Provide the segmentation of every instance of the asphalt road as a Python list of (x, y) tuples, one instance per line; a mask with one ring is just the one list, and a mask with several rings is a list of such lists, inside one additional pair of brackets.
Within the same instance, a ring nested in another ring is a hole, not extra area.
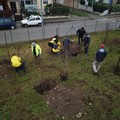
[(38, 40), (50, 38), (55, 35), (58, 34), (59, 36), (72, 35), (76, 34), (76, 30), (81, 27), (85, 27), (86, 31), (89, 33), (99, 31), (103, 31), (107, 29), (105, 28), (111, 29), (115, 29), (115, 26), (120, 25), (120, 17), (116, 17), (118, 18), (99, 18), (87, 20), (82, 19), (80, 20), (63, 22), (51, 23), (44, 24), (44, 26), (36, 26), (32, 27), (24, 28), (21, 27), (20, 23), (17, 23), (17, 28), (14, 30), (1, 30), (0, 33), (0, 44), (5, 42), (6, 39), (8, 43), (22, 41)]

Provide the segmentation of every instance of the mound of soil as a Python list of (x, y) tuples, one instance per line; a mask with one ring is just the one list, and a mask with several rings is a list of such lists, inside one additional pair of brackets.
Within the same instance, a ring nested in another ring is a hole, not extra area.
[(47, 102), (55, 113), (56, 113), (57, 116), (62, 118), (63, 119), (76, 118), (74, 117), (79, 118), (82, 116), (82, 115), (85, 108), (85, 103), (84, 105), (83, 99), (84, 95), (82, 91), (79, 90), (74, 88), (75, 89), (71, 89), (66, 87), (60, 86), (56, 86), (56, 87), (48, 92), (47, 93), (45, 97), (47, 100)]
[(0, 63), (0, 79), (3, 78), (7, 78), (11, 76), (12, 76), (13, 71), (14, 71), (12, 67), (10, 67), (12, 66), (8, 64), (8, 65), (5, 64), (1, 65)]
[(72, 43), (70, 46), (70, 52), (72, 56), (76, 56), (82, 52), (82, 51), (81, 47), (77, 44), (76, 43)]

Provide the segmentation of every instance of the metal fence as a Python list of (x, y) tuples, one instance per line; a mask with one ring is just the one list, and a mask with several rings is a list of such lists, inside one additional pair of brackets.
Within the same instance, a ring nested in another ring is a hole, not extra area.
[(106, 31), (106, 29), (111, 30), (115, 29), (116, 27), (120, 25), (120, 17), (116, 17), (118, 18), (104, 18), (83, 20), (67, 22), (55, 23), (48, 23), (43, 25), (45, 26), (35, 27), (31, 27), (23, 28), (19, 27), (21, 26), (19, 22), (17, 25), (17, 28), (14, 30), (4, 30), (0, 31), (0, 43), (5, 43), (5, 39), (6, 39), (8, 43), (23, 41), (40, 40), (48, 39), (57, 34), (59, 36), (64, 36), (69, 35), (67, 36), (74, 35), (75, 35), (77, 30), (82, 27), (84, 27), (87, 32), (89, 33), (101, 31)]

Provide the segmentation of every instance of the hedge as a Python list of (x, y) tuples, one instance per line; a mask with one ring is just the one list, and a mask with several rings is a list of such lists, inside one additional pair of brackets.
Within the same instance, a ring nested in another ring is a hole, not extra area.
[[(93, 4), (93, 11), (96, 11), (101, 13), (106, 10), (109, 9), (109, 4), (105, 3), (95, 2)], [(112, 5), (112, 9), (111, 12), (120, 12), (120, 5), (116, 4), (117, 5)], [(88, 2), (88, 6), (92, 6), (92, 0), (89, 0)], [(83, 5), (85, 5), (85, 1), (83, 0), (81, 0), (80, 4), (81, 3)]]
[(109, 6), (108, 4), (104, 3), (94, 3), (93, 7), (93, 11), (96, 11), (101, 13), (106, 10), (108, 10)]

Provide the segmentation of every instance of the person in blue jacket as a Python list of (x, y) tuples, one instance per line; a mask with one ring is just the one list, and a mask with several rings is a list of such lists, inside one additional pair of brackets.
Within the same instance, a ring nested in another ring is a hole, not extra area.
[(107, 52), (104, 47), (104, 44), (101, 44), (99, 49), (98, 49), (96, 53), (96, 57), (94, 61), (93, 62), (93, 69), (94, 73), (98, 73), (99, 69), (100, 71), (101, 64), (104, 60), (107, 54)]
[(84, 50), (85, 54), (88, 54), (88, 50), (90, 42), (91, 39), (89, 34), (87, 33), (86, 32), (84, 39), (83, 38), (84, 46)]

